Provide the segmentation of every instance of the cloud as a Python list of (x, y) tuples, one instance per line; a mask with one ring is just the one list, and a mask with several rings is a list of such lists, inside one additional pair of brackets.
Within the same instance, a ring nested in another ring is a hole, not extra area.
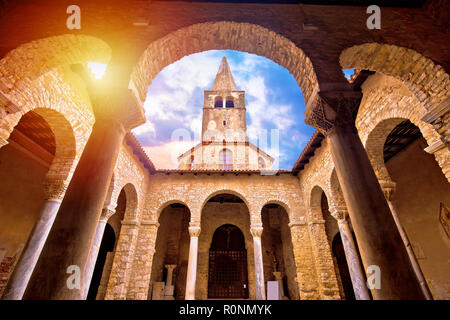
[[(266, 151), (270, 152), (270, 130), (279, 130), (279, 146), (280, 168), (290, 168), (298, 156), (314, 130), (304, 125), (303, 118), (304, 105), (300, 90), (294, 78), (284, 69), (266, 58), (255, 55), (228, 50), (217, 51), (213, 50), (188, 56), (164, 68), (151, 83), (144, 106), (146, 113), (147, 122), (133, 131), (139, 141), (149, 153), (150, 157), (158, 168), (177, 168), (176, 157), (187, 150), (200, 141), (204, 90), (210, 89), (218, 69), (222, 56), (226, 55), (238, 89), (246, 91), (247, 127), (247, 133), (251, 142), (257, 142), (258, 138), (262, 133), (267, 132), (268, 147)], [(173, 133), (181, 130), (186, 133), (184, 142), (173, 141)]]
[(178, 167), (177, 157), (194, 146), (196, 145), (195, 141), (173, 141), (171, 142), (157, 146), (144, 146), (143, 148), (157, 169), (173, 169)]

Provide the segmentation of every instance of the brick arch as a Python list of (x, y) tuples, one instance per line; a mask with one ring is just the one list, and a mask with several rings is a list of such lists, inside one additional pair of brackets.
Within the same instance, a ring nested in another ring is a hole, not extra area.
[(189, 210), (189, 214), (191, 212), (189, 207), (187, 203), (184, 201), (177, 199), (170, 199), (172, 200), (167, 200), (157, 205), (156, 216), (156, 220), (154, 221), (158, 221), (161, 213), (162, 213), (162, 211), (170, 205), (173, 204), (181, 204), (185, 206)]
[(108, 44), (102, 40), (92, 36), (84, 35), (64, 34), (35, 40), (21, 45), (7, 54), (4, 58), (0, 60), (0, 83), (2, 83), (1, 91), (4, 93), (22, 89), (24, 82), (31, 81), (39, 77), (57, 67), (63, 65), (70, 65), (79, 63), (83, 65), (90, 61), (108, 63), (111, 57), (111, 49)]
[[(215, 191), (211, 193), (205, 198), (199, 203), (201, 203), (200, 210), (197, 214), (193, 213), (192, 212), (191, 220), (192, 222), (196, 221), (200, 222), (201, 220), (201, 216), (203, 209), (208, 201), (215, 196), (221, 194), (231, 194), (238, 197), (243, 201), (246, 206), (248, 210), (250, 219), (252, 215), (251, 206), (247, 196), (244, 196), (244, 192), (230, 189), (221, 189)], [(200, 216), (196, 215), (200, 214)]]
[(259, 211), (261, 215), (262, 213), (262, 209), (267, 205), (272, 204), (276, 204), (283, 208), (286, 212), (290, 223), (293, 219), (291, 215), (292, 215), (292, 213), (291, 206), (286, 202), (282, 200), (278, 199), (272, 199), (267, 201), (261, 206)]
[(336, 207), (336, 208), (340, 207), (341, 208), (346, 207), (346, 206), (342, 191), (337, 175), (335, 168), (333, 168), (329, 181), (330, 191), (330, 196), (332, 196), (328, 198), (328, 202), (329, 208)]
[[(389, 182), (390, 178), (384, 165), (382, 150), (386, 138), (390, 132), (400, 121), (409, 120), (419, 128), (428, 145), (431, 145), (439, 139), (439, 135), (431, 125), (421, 120), (427, 111), (414, 94), (399, 80), (389, 76), (379, 74), (375, 74), (367, 79), (363, 87), (363, 97), (359, 111), (356, 120), (356, 126), (358, 129), (358, 133), (369, 157), (379, 180)], [(448, 149), (444, 149), (434, 154), (437, 161), (443, 170), (448, 180), (450, 181), (450, 173), (448, 170)]]
[(74, 130), (71, 124), (64, 115), (51, 109), (38, 108), (33, 110), (36, 113), (42, 117), (47, 122), (55, 137), (55, 142), (56, 146), (54, 158), (46, 175), (44, 186), (46, 189), (46, 195), (48, 199), (57, 199), (61, 200), (64, 194), (74, 170), (77, 160), (76, 140), (75, 139)]
[(314, 221), (315, 220), (322, 220), (324, 219), (322, 211), (321, 201), (322, 193), (324, 193), (328, 201), (330, 198), (329, 193), (326, 192), (327, 188), (325, 188), (325, 189), (318, 185), (316, 185), (311, 189), (310, 194), (309, 202), (310, 214), (310, 219)]
[(376, 43), (366, 43), (348, 48), (343, 51), (340, 56), (340, 64), (343, 69), (353, 68), (361, 70), (370, 70), (379, 72), (397, 78), (408, 87), (425, 107), (428, 110), (438, 105), (443, 101), (450, 96), (450, 83), (449, 76), (441, 66), (436, 64), (430, 59), (419, 53), (411, 49), (392, 45)]
[(300, 87), (306, 102), (318, 88), (318, 80), (311, 61), (300, 48), (288, 39), (270, 30), (255, 24), (222, 21), (220, 22), (208, 22), (196, 24), (183, 28), (169, 34), (162, 38), (150, 43), (143, 53), (131, 76), (130, 88), (134, 90), (141, 101), (145, 100), (148, 87), (159, 72), (165, 67), (185, 56), (203, 51), (228, 49), (246, 52), (266, 57), (285, 68), (293, 75)]
[(385, 165), (383, 153), (384, 146), (386, 139), (392, 130), (399, 124), (406, 119), (404, 118), (389, 118), (378, 122), (374, 129), (369, 133), (365, 146), (369, 159), (380, 183), (392, 181)]
[[(138, 201), (138, 195), (137, 190), (134, 184), (130, 183), (126, 183), (120, 190), (124, 190), (125, 194), (126, 202), (126, 206), (123, 220), (126, 221), (134, 220), (135, 219), (137, 215)], [(118, 198), (117, 196), (116, 201), (116, 203)]]

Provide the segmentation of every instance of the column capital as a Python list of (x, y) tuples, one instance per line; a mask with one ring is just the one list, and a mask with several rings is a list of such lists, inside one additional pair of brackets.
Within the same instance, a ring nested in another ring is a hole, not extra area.
[(333, 207), (335, 208), (330, 208), (330, 212), (333, 218), (334, 218), (339, 222), (347, 222), (349, 216), (347, 208), (339, 207)]
[(174, 270), (175, 269), (177, 265), (175, 264), (167, 264), (166, 263), (165, 268), (169, 270), (170, 268), (170, 270)]
[(7, 140), (0, 136), (0, 148), (8, 144), (8, 140)]
[(262, 225), (252, 225), (250, 229), (251, 234), (253, 237), (254, 238), (261, 238), (263, 230), (263, 229)]
[(356, 132), (355, 121), (356, 116), (362, 97), (362, 93), (358, 91), (344, 90), (332, 90), (328, 91), (321, 91), (316, 94), (312, 103), (305, 112), (305, 122), (317, 129), (325, 135), (329, 135), (334, 131), (335, 127), (347, 128), (352, 131)]
[(390, 201), (392, 200), (392, 196), (395, 191), (396, 187), (396, 183), (392, 181), (388, 181), (383, 180), (379, 181), (379, 182), (386, 200)]
[(191, 237), (199, 237), (201, 231), (201, 227), (197, 225), (193, 225), (188, 227), (189, 233)]
[(102, 210), (100, 220), (101, 221), (107, 222), (111, 216), (115, 213), (115, 209), (114, 209), (110, 207), (104, 207)]

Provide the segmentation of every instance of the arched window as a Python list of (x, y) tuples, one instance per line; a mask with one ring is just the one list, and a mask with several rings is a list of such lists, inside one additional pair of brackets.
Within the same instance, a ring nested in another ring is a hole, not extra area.
[(259, 157), (258, 160), (258, 168), (260, 169), (264, 169), (265, 167), (265, 163), (262, 157)]
[(234, 100), (232, 96), (227, 96), (226, 101), (226, 108), (234, 108)]
[(226, 148), (219, 153), (219, 169), (223, 169), (228, 170), (232, 169), (232, 152)]
[(217, 108), (223, 108), (223, 98), (220, 96), (216, 96), (215, 99), (214, 107)]
[(193, 170), (194, 166), (194, 156), (191, 156), (189, 164), (189, 170)]

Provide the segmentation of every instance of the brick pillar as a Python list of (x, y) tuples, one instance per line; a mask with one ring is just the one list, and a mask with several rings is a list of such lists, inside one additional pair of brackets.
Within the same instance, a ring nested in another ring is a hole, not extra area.
[(256, 300), (266, 300), (266, 296), (264, 276), (263, 260), (262, 251), (261, 237), (262, 235), (263, 229), (262, 225), (251, 225), (251, 233), (253, 238), (254, 254), (255, 279)]
[(130, 282), (128, 286), (127, 299), (140, 300), (144, 300), (148, 299), (153, 259), (155, 248), (156, 238), (159, 226), (157, 221), (145, 220), (141, 222), (134, 256), (134, 260), (130, 278)]
[(195, 300), (196, 279), (197, 273), (198, 246), (198, 239), (201, 229), (199, 225), (194, 224), (190, 224), (189, 228), (190, 240), (189, 256), (187, 274), (185, 300)]
[(309, 227), (313, 246), (313, 250), (318, 278), (321, 299), (329, 300), (340, 299), (339, 288), (334, 267), (334, 264), (330, 247), (328, 241), (325, 229), (325, 220), (314, 220), (309, 222)]
[(122, 300), (126, 299), (129, 280), (134, 258), (139, 229), (139, 223), (134, 220), (125, 221), (125, 220), (120, 223), (122, 224), (118, 241), (116, 247), (111, 271), (105, 295), (105, 300)]
[(317, 278), (314, 255), (307, 223), (302, 219), (298, 219), (289, 223), (296, 267), (297, 281), (300, 300), (316, 300), (320, 299), (319, 286)]

